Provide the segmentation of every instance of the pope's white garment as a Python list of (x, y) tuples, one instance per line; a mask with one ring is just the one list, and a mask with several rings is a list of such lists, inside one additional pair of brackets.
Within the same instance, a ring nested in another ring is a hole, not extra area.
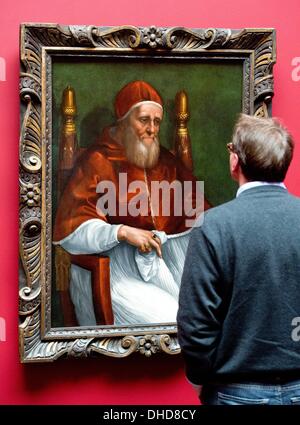
[[(154, 250), (146, 254), (141, 254), (138, 249), (124, 242), (119, 242), (117, 238), (118, 229), (122, 225), (111, 225), (99, 219), (91, 219), (79, 226), (74, 232), (64, 239), (55, 243), (60, 245), (71, 254), (81, 254), (102, 253), (110, 257), (110, 278), (111, 294), (115, 325), (175, 322), (178, 308), (178, 293), (191, 229), (183, 233), (175, 235), (167, 235), (163, 232), (153, 231), (160, 237), (162, 244), (162, 252), (163, 258), (159, 258)], [(95, 326), (96, 322), (93, 306), (90, 272), (72, 264), (71, 271), (70, 292), (79, 326)]]

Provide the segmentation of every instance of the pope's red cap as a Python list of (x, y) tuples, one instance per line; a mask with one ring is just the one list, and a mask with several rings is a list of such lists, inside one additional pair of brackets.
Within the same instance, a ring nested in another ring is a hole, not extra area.
[(129, 83), (122, 88), (117, 95), (115, 101), (115, 113), (118, 120), (125, 118), (132, 109), (139, 104), (145, 102), (152, 102), (156, 104), (161, 107), (163, 106), (163, 102), (159, 94), (150, 84), (146, 82), (141, 80), (137, 80)]

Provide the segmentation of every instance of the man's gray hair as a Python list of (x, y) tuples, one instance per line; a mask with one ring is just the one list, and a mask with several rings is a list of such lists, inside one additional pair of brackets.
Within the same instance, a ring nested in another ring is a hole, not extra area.
[(269, 118), (260, 118), (244, 114), (240, 114), (235, 126), (232, 139), (232, 150), (238, 155), (242, 171), (246, 178), (251, 181), (258, 180), (258, 181), (277, 182), (283, 181), (293, 156), (294, 143), (292, 138), (287, 129), (283, 127), (277, 119)]

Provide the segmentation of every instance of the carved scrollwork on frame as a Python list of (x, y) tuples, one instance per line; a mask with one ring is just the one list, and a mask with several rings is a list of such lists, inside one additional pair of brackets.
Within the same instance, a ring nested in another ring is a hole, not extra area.
[(27, 355), (27, 361), (53, 360), (60, 357), (85, 358), (95, 354), (100, 354), (112, 357), (127, 357), (133, 353), (138, 352), (146, 357), (149, 357), (154, 354), (161, 352), (169, 354), (178, 354), (180, 349), (176, 338), (169, 335), (155, 335), (133, 336), (129, 335), (124, 337), (110, 338), (83, 338), (66, 341), (61, 340), (44, 342), (39, 339), (39, 316), (37, 311), (30, 315), (19, 328), (22, 336), (22, 348)]
[(41, 269), (41, 229), (40, 210), (37, 208), (25, 208), (20, 211), (20, 254), (26, 278), (26, 287), (31, 288), (39, 283)]
[(39, 307), (40, 303), (40, 294), (41, 288), (39, 287), (36, 291), (32, 291), (31, 288), (25, 287), (23, 287), (19, 292), (19, 314), (22, 316), (29, 315), (31, 314)]
[(126, 357), (135, 352), (138, 352), (147, 357), (160, 352), (164, 352), (168, 354), (178, 354), (180, 351), (176, 335), (172, 336), (164, 334), (161, 335), (151, 334), (140, 336), (129, 335), (125, 337), (113, 338), (105, 338), (101, 340), (94, 340), (89, 349), (95, 352), (105, 354), (114, 357)]
[(183, 49), (188, 51), (192, 50), (207, 49), (216, 49), (225, 46), (231, 35), (231, 30), (227, 29), (216, 29), (210, 28), (205, 30), (201, 29), (190, 30), (185, 28), (178, 27), (170, 29), (165, 33), (166, 47), (173, 49), (179, 50)]
[(20, 161), (22, 165), (22, 169), (33, 173), (38, 172), (41, 168), (41, 137), (40, 118), (41, 114), (39, 100), (35, 103), (32, 99), (33, 90), (26, 88), (25, 91), (22, 86), (21, 92), (21, 96), (24, 100), (26, 109), (24, 115), (21, 129), (20, 140)]
[(223, 28), (191, 29), (182, 27), (166, 28), (151, 26), (142, 28), (128, 25), (113, 27), (107, 27), (76, 25), (66, 26), (51, 24), (22, 24), (21, 29), (21, 47), (20, 51), (21, 67), (19, 88), (21, 103), (21, 121), (19, 154), (20, 180), (20, 256), (24, 277), (19, 288), (20, 346), (20, 355), (23, 362), (53, 361), (61, 357), (83, 358), (93, 356), (127, 357), (133, 353), (139, 353), (147, 358), (159, 353), (176, 354), (180, 353), (175, 324), (136, 325), (132, 326), (51, 328), (52, 260), (52, 155), (52, 55), (64, 56), (68, 51), (72, 56), (80, 55), (127, 58), (137, 59), (142, 56), (154, 61), (173, 57), (200, 63), (200, 59), (238, 61), (243, 64), (243, 81), (242, 106), (243, 112), (262, 117), (270, 115), (273, 92), (273, 66), (275, 62), (275, 31), (271, 29), (250, 29), (234, 30)]

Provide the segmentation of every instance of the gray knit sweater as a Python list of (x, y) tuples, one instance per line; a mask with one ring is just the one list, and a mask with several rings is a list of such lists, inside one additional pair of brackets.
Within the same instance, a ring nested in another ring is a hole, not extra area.
[(187, 376), (192, 383), (199, 384), (214, 381), (267, 380), (279, 376), (283, 378), (300, 378), (300, 341), (294, 341), (292, 337), (292, 319), (300, 316), (300, 199), (291, 195), (283, 188), (276, 186), (261, 186), (244, 191), (239, 197), (232, 201), (212, 209), (207, 212), (202, 226), (193, 230), (186, 258), (179, 299), (178, 326), (178, 336), (185, 362)]

